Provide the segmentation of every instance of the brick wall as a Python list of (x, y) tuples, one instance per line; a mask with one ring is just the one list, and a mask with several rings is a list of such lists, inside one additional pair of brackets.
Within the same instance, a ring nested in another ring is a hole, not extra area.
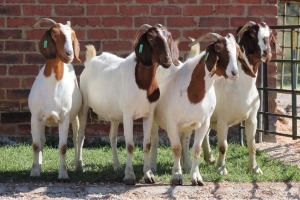
[[(153, 24), (160, 23), (168, 27), (174, 38), (181, 36), (197, 37), (202, 34), (211, 31), (223, 34), (228, 32), (235, 33), (236, 27), (250, 20), (258, 22), (264, 21), (271, 25), (277, 25), (277, 0), (271, 0), (121, 0), (117, 1), (107, 0), (100, 1), (96, 0), (0, 0), (0, 109), (0, 136), (8, 136), (14, 138), (23, 138), (30, 135), (30, 115), (27, 104), (28, 95), (33, 82), (44, 60), (38, 51), (38, 41), (48, 27), (34, 28), (33, 24), (41, 17), (48, 17), (63, 23), (70, 20), (79, 40), (81, 48), (81, 59), (84, 60), (83, 56), (86, 44), (90, 43), (94, 44), (98, 52), (109, 51), (121, 56), (127, 56), (132, 50), (132, 42), (136, 31), (139, 26), (145, 23)], [(89, 136), (107, 135), (109, 124), (100, 122), (94, 117), (90, 117), (87, 132)], [(187, 42), (180, 43), (181, 58), (186, 56), (188, 49)], [(272, 67), (269, 74), (270, 82), (275, 83), (276, 68)], [(74, 63), (77, 75), (80, 75), (83, 68), (82, 64)], [(135, 124), (135, 132), (141, 133), (141, 120)], [(57, 132), (57, 128), (47, 128), (47, 134), (53, 134)]]

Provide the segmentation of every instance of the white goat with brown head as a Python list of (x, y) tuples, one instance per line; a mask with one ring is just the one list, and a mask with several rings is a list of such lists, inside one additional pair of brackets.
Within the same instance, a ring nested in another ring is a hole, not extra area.
[[(106, 52), (97, 57), (94, 46), (88, 46), (87, 49), (85, 68), (80, 77), (80, 86), (83, 96), (83, 105), (79, 115), (80, 121), (80, 126), (78, 142), (79, 148), (78, 157), (76, 160), (76, 169), (81, 171), (83, 166), (82, 159), (82, 148), (87, 117), (88, 108), (90, 107), (100, 118), (111, 122), (111, 131), (110, 131), (112, 150), (116, 150), (116, 141), (115, 136), (119, 122), (123, 122), (125, 139), (127, 152), (127, 160), (124, 180), (125, 184), (135, 184), (135, 176), (132, 164), (132, 157), (134, 149), (133, 134), (133, 120), (143, 117), (144, 143), (143, 141), (144, 157), (144, 178), (146, 183), (154, 183), (153, 174), (150, 167), (150, 134), (153, 118), (153, 114), (156, 103), (160, 97), (160, 92), (155, 75), (158, 65), (168, 68), (173, 63), (178, 66), (178, 49), (170, 34), (165, 27), (158, 25), (152, 26), (143, 24), (137, 34), (138, 39), (135, 45), (135, 51), (124, 59)], [(118, 167), (119, 163), (117, 159), (116, 151), (114, 152), (114, 167)]]
[(79, 62), (79, 45), (74, 31), (70, 26), (69, 22), (65, 25), (46, 18), (41, 18), (35, 25), (45, 22), (51, 23), (52, 27), (43, 35), (39, 43), (39, 47), (41, 54), (46, 58), (46, 63), (41, 69), (34, 83), (30, 92), (28, 102), (31, 113), (31, 127), (33, 152), (34, 156), (33, 164), (30, 176), (35, 177), (40, 176), (42, 161), (42, 153), (45, 142), (45, 126), (58, 126), (59, 132), (59, 152), (60, 154), (59, 179), (68, 179), (65, 157), (66, 153), (69, 124), (72, 123), (73, 133), (73, 140), (75, 148), (75, 152), (77, 153), (76, 149), (77, 144), (76, 139), (79, 125), (77, 115), (81, 106), (82, 98), (78, 85), (74, 69), (71, 63), (75, 57)]
[(192, 166), (190, 169), (191, 180), (193, 185), (204, 185), (198, 167), (202, 141), (209, 127), (210, 122), (210, 118), (214, 110), (216, 103), (215, 91), (213, 86), (216, 80), (222, 76), (234, 80), (238, 78), (237, 59), (243, 59), (240, 55), (240, 50), (232, 34), (223, 37), (215, 33), (211, 33), (197, 39), (194, 44), (208, 37), (216, 40), (208, 46), (205, 51), (183, 63), (183, 66), (174, 73), (167, 77), (159, 84), (161, 89), (161, 96), (155, 109), (153, 130), (157, 130), (157, 126), (160, 126), (166, 130), (171, 143), (171, 146), (174, 157), (174, 163), (172, 173), (172, 184), (182, 184), (182, 172), (180, 163), (181, 151), (180, 133), (195, 130), (195, 138), (192, 152), (193, 156)]

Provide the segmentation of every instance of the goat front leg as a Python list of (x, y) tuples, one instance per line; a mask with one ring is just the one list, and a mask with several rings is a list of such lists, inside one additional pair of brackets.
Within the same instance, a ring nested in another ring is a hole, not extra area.
[(245, 120), (245, 131), (247, 142), (247, 146), (249, 154), (249, 161), (248, 165), (249, 169), (250, 170), (257, 174), (263, 174), (263, 172), (259, 167), (257, 164), (256, 159), (256, 154), (255, 137), (257, 125), (257, 121), (256, 114), (254, 115), (250, 115), (248, 119)]
[(189, 150), (190, 150), (190, 141), (192, 133), (192, 131), (187, 131), (189, 132), (184, 132), (180, 133), (180, 137), (182, 148), (182, 155), (181, 164), (183, 165), (183, 169), (185, 172), (189, 172), (191, 168), (192, 165), (191, 162)]
[(203, 181), (203, 180), (201, 175), (199, 171), (199, 167), (200, 157), (201, 152), (202, 142), (209, 128), (209, 120), (208, 120), (204, 122), (201, 127), (195, 130), (195, 135), (194, 142), (192, 150), (192, 166), (190, 172), (191, 179), (192, 185), (204, 186)]
[(122, 170), (122, 168), (118, 158), (117, 147), (117, 137), (119, 122), (117, 121), (111, 121), (110, 134), (109, 132), (110, 144), (112, 149), (113, 155), (113, 165), (114, 171)]
[(218, 172), (222, 175), (227, 175), (228, 173), (228, 172), (225, 166), (225, 159), (228, 146), (227, 139), (228, 132), (228, 128), (229, 128), (226, 122), (224, 122), (218, 121), (217, 126), (217, 135), (218, 145), (219, 155), (217, 164), (217, 168)]
[(209, 136), (210, 130), (212, 129), (208, 129), (208, 130), (203, 140), (202, 146), (204, 155), (204, 160), (209, 164), (213, 164), (215, 163), (215, 159), (213, 155), (213, 153), (210, 147)]
[(39, 177), (41, 172), (42, 160), (42, 153), (45, 142), (45, 135), (44, 130), (45, 132), (45, 127), (38, 119), (38, 118), (33, 115), (31, 118), (31, 126), (32, 138), (33, 158), (33, 163), (30, 175), (32, 177)]
[(159, 132), (159, 127), (157, 123), (154, 121), (152, 125), (151, 132), (151, 159), (151, 168), (152, 172), (156, 172), (157, 170), (157, 152), (159, 144), (159, 135), (158, 130)]
[(178, 129), (177, 131), (177, 126), (178, 125), (169, 123), (167, 129), (168, 136), (170, 141), (174, 160), (172, 171), (172, 185), (182, 185), (183, 181), (181, 164), (180, 163), (181, 154), (182, 150), (179, 134)]
[(63, 122), (64, 123), (59, 123), (59, 149), (60, 161), (59, 170), (59, 174), (58, 178), (61, 179), (69, 179), (66, 166), (66, 160), (67, 142), (68, 133), (69, 123), (69, 117), (67, 116)]
[(127, 155), (127, 160), (125, 170), (125, 176), (123, 180), (126, 185), (135, 185), (136, 183), (136, 179), (133, 168), (132, 159), (133, 154), (134, 150), (133, 133), (133, 120), (131, 116), (125, 116), (124, 114), (123, 120), (124, 132), (126, 145)]
[(154, 175), (151, 169), (150, 155), (151, 145), (151, 132), (153, 121), (153, 113), (146, 118), (143, 118), (143, 126), (144, 138), (143, 142), (144, 160), (144, 168), (143, 166), (144, 177), (145, 183), (150, 183), (148, 184), (155, 183), (154, 179)]

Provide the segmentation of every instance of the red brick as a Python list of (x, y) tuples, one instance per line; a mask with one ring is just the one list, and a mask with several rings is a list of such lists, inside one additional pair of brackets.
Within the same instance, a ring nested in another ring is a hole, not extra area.
[(29, 53), (27, 54), (26, 52), (25, 57), (25, 63), (32, 64), (38, 64), (43, 65), (45, 62), (45, 58), (40, 54), (33, 53)]
[(28, 106), (28, 102), (26, 100), (24, 103), (24, 99), (21, 103), (21, 111), (31, 112), (30, 111)]
[(167, 27), (193, 27), (197, 26), (197, 21), (196, 23), (194, 17), (170, 17), (168, 18), (167, 19)]
[(135, 35), (137, 31), (138, 30), (119, 30), (119, 39), (134, 39)]
[(27, 100), (29, 95), (30, 90), (28, 88), (27, 90), (23, 89), (7, 89), (6, 93), (7, 97), (7, 99), (16, 100), (25, 100), (23, 99)]
[(112, 29), (98, 29), (96, 30), (91, 30), (87, 31), (87, 37), (90, 39), (113, 39), (117, 38), (117, 31)]
[(23, 58), (22, 54), (18, 54), (12, 53), (13, 54), (7, 53), (0, 53), (0, 63), (7, 64), (9, 64), (22, 63), (23, 59)]
[(5, 0), (6, 3), (11, 3), (9, 4), (16, 3), (16, 4), (23, 3), (35, 3), (35, 0)]
[(110, 42), (105, 42), (103, 45), (103, 51), (131, 51), (132, 49), (132, 44), (133, 46), (132, 42), (126, 41), (108, 41)]
[(9, 67), (9, 75), (37, 75), (39, 71), (39, 67), (36, 65), (23, 65), (19, 66), (13, 66)]
[(164, 17), (136, 17), (138, 18), (134, 18), (134, 26), (138, 28), (139, 27), (144, 24), (147, 24), (154, 25), (158, 23), (163, 24), (161, 25), (165, 25), (165, 21)]
[[(17, 101), (0, 101), (0, 111), (19, 111), (20, 109), (20, 103)], [(4, 123), (6, 122), (3, 122), (3, 118), (2, 118), (1, 117), (1, 122)], [(2, 116), (3, 117), (3, 114)]]
[(203, 18), (205, 17), (201, 18), (200, 17), (199, 26), (200, 27), (228, 27), (229, 25), (229, 19), (227, 18), (219, 18), (215, 17), (216, 18), (207, 17)]
[(168, 5), (170, 6), (152, 6), (151, 9), (151, 14), (154, 15), (181, 15), (181, 8), (176, 6), (172, 6)]
[(23, 5), (23, 14), (27, 16), (39, 15), (42, 16), (51, 16), (52, 7), (49, 5), (43, 5), (45, 6), (37, 5)]
[(264, 2), (264, 4), (277, 4), (278, 0), (263, 0)]
[(18, 88), (19, 86), (20, 81), (19, 80), (18, 78), (1, 78), (0, 81), (0, 88)]
[(185, 6), (183, 9), (183, 15), (186, 16), (199, 16), (212, 15), (213, 13), (213, 6)]
[(262, 0), (236, 0), (234, 1), (238, 4), (260, 4)]
[(8, 125), (0, 124), (0, 132), (1, 136), (5, 136), (14, 135), (16, 134), (16, 129), (15, 125)]
[(24, 135), (22, 136), (27, 135), (31, 135), (31, 125), (29, 124), (21, 124), (23, 125), (19, 125), (17, 126), (19, 131), (18, 131), (20, 135)]
[(5, 22), (5, 18), (1, 17), (3, 18), (0, 18), (0, 26), (3, 27), (4, 27)]
[(120, 9), (120, 15), (127, 15), (131, 16), (142, 15), (148, 15), (150, 13), (150, 9), (149, 6), (120, 6), (119, 11)]
[[(126, 4), (131, 3), (134, 1), (132, 0), (102, 0), (101, 2), (104, 4)], [(97, 3), (100, 1), (95, 2)]]
[(149, 3), (161, 3), (165, 1), (163, 0), (136, 0), (136, 3), (144, 4)]
[(171, 4), (176, 3), (177, 4), (182, 3), (186, 3), (190, 4), (193, 3), (197, 3), (197, 0), (169, 0), (167, 1)]
[(6, 41), (5, 50), (8, 51), (36, 51), (35, 44), (35, 42), (31, 41)]
[(201, 0), (201, 3), (204, 4), (226, 4), (230, 3), (230, 5), (232, 0)]
[(203, 28), (199, 29), (194, 30), (196, 29), (184, 30), (183, 32), (183, 36), (186, 38), (190, 37), (195, 38), (197, 38), (204, 34), (209, 33), (207, 32), (211, 32), (214, 30), (210, 29), (206, 29)]
[(133, 21), (131, 17), (103, 17), (102, 20), (102, 25), (105, 27), (132, 27)]
[(25, 30), (25, 38), (31, 40), (35, 40), (39, 41), (46, 31), (46, 29), (34, 28), (33, 29)]
[(0, 89), (0, 99), (5, 99), (5, 90), (4, 89)]
[(7, 21), (7, 27), (30, 27), (32, 28), (33, 26), (36, 22), (37, 21), (33, 18), (27, 18), (29, 17), (23, 18), (19, 18), (13, 17), (15, 18), (8, 18)]
[(242, 17), (234, 17), (230, 18), (230, 26), (235, 27), (236, 30), (239, 26), (241, 26), (245, 25), (248, 21), (260, 22), (261, 20), (257, 17), (246, 17), (248, 18)]
[(26, 78), (22, 79), (21, 86), (21, 88), (28, 89), (30, 89), (32, 87), (33, 83), (35, 80), (35, 78), (36, 76), (30, 78)]
[(39, 0), (39, 3), (44, 4), (44, 3), (47, 4), (65, 4), (69, 3), (69, 0)]
[(81, 17), (79, 18), (75, 17), (77, 18), (72, 18), (72, 26), (75, 27), (79, 26), (80, 27), (100, 27), (101, 25), (101, 19), (98, 17), (81, 18)]
[(273, 17), (277, 16), (278, 12), (277, 7), (275, 6), (249, 6), (248, 9), (248, 16), (264, 16), (262, 17), (271, 16), (275, 16)]
[(29, 123), (31, 118), (31, 116), (30, 112), (10, 112), (6, 113), (2, 113), (1, 118), (1, 123)]
[(4, 41), (0, 41), (0, 51), (3, 51), (4, 49)]
[(108, 5), (102, 6), (94, 5), (92, 6), (87, 6), (87, 12), (89, 16), (98, 15), (96, 16), (111, 15), (116, 15), (117, 13), (117, 6), (113, 5)]
[(7, 70), (6, 66), (0, 66), (0, 75), (5, 75), (8, 73), (6, 72)]
[(10, 30), (5, 30), (1, 29), (3, 30), (0, 29), (0, 39), (21, 39), (22, 37), (22, 30), (18, 29)]
[(0, 5), (0, 15), (9, 16), (14, 16), (12, 15), (19, 16), (21, 15), (21, 6), (19, 5), (15, 5), (11, 6), (13, 5), (8, 6)]
[(244, 6), (215, 6), (215, 14), (218, 15), (243, 15), (245, 12)]
[(55, 6), (55, 13), (60, 16), (79, 16), (84, 15), (84, 7), (82, 6)]

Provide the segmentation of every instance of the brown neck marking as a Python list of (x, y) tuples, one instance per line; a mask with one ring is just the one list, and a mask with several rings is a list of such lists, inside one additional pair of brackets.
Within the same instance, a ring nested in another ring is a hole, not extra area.
[(53, 72), (55, 73), (55, 77), (57, 81), (61, 80), (63, 76), (64, 70), (64, 62), (60, 60), (62, 59), (56, 58), (55, 59), (47, 60), (46, 61), (44, 73), (45, 77), (50, 77)]
[(205, 93), (205, 79), (204, 81), (205, 73), (205, 60), (204, 55), (200, 60), (200, 61), (194, 69), (192, 74), (191, 76), (191, 80), (187, 90), (188, 96), (189, 101), (194, 104), (196, 104), (202, 101), (204, 97)]
[(256, 75), (258, 72), (258, 70), (260, 65), (261, 59), (260, 61), (260, 56), (256, 54), (248, 54), (247, 57), (250, 64), (253, 65), (253, 71)]
[(152, 66), (146, 66), (140, 62), (138, 60), (135, 69), (135, 79), (137, 84), (140, 89), (148, 91), (147, 92), (147, 97), (150, 103), (157, 101), (159, 99), (160, 93), (157, 81), (155, 77), (156, 72), (158, 65), (153, 62)]

